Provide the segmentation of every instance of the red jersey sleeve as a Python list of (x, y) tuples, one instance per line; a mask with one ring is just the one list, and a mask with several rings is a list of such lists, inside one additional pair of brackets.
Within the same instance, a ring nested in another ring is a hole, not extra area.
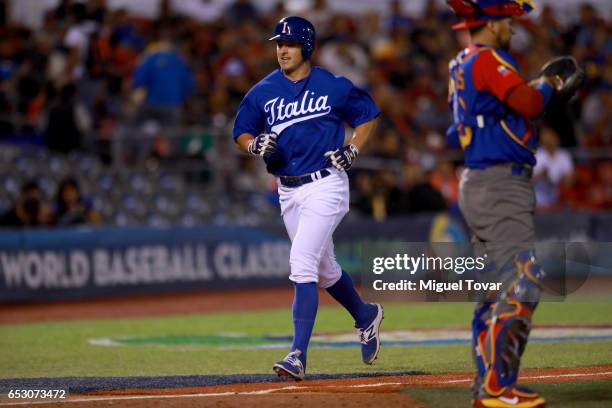
[(544, 108), (544, 99), (542, 94), (537, 90), (528, 85), (518, 74), (513, 66), (505, 61), (493, 50), (484, 50), (475, 57), (472, 73), (475, 87), (479, 91), (486, 91), (491, 93), (499, 100), (507, 105), (522, 116), (531, 117), (539, 115)]
[(500, 101), (505, 102), (509, 92), (514, 88), (525, 82), (518, 74), (512, 65), (503, 60), (494, 50), (487, 49), (481, 52), (476, 56), (473, 64), (472, 73), (474, 83), (477, 90), (490, 92)]
[(506, 104), (519, 114), (523, 116), (531, 118), (540, 115), (543, 111), (545, 106), (544, 102), (544, 98), (540, 91), (526, 84), (521, 84), (510, 91), (507, 96)]

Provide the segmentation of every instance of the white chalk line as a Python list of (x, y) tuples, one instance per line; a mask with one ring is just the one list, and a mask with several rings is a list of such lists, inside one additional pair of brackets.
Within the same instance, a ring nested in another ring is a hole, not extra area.
[[(520, 376), (520, 380), (540, 379), (553, 378), (559, 378), (584, 377), (593, 376), (608, 375), (612, 375), (612, 371), (607, 372), (589, 373), (560, 374), (556, 375), (549, 375), (527, 376)], [(473, 380), (469, 379), (462, 379), (460, 380), (452, 380), (442, 381), (439, 383), (444, 384), (459, 383), (470, 382)]]
[[(370, 384), (336, 385), (301, 386), (288, 386), (254, 391), (184, 394), (137, 395), (129, 396), (87, 397), (64, 400), (37, 401), (0, 403), (0, 406), (30, 405), (38, 405), (64, 403), (74, 403), (108, 401), (134, 400), (145, 399), (163, 399), (186, 398), (249, 395), (264, 395), (282, 391), (315, 389), (330, 388), (371, 388), (398, 385), (421, 385), (409, 382), (381, 382)], [(551, 378), (571, 378), (612, 375), (612, 371), (604, 372), (564, 374), (552, 375), (520, 376), (522, 380), (544, 379)], [(439, 381), (435, 383), (423, 383), (423, 385), (450, 384), (457, 383), (468, 383), (472, 381), (471, 379), (461, 379), (459, 380), (451, 380)]]

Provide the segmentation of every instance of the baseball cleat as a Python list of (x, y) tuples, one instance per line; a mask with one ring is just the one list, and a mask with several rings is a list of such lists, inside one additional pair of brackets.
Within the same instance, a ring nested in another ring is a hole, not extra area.
[(536, 393), (524, 387), (517, 386), (511, 391), (497, 397), (487, 396), (482, 397), (482, 396), (472, 400), (472, 406), (475, 408), (545, 408), (545, 400)]
[(518, 396), (518, 397), (531, 398), (540, 398), (540, 397), (537, 392), (534, 391), (528, 388), (523, 386), (515, 385), (514, 389), (513, 390), (514, 394)]
[(302, 354), (300, 350), (296, 350), (291, 352), (282, 360), (277, 362), (273, 367), (274, 372), (280, 377), (288, 377), (297, 381), (302, 381), (305, 377), (305, 371), (302, 363), (299, 357)]
[(380, 348), (380, 335), (379, 331), (384, 315), (383, 307), (379, 304), (370, 304), (378, 309), (374, 318), (368, 324), (363, 327), (356, 327), (359, 339), (361, 343), (362, 359), (365, 364), (372, 364), (377, 358)]

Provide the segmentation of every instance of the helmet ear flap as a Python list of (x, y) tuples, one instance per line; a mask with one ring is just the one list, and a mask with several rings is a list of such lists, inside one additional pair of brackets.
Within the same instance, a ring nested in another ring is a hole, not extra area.
[(314, 49), (314, 44), (303, 43), (305, 44), (302, 45), (302, 55), (305, 60), (309, 60), (311, 57), (313, 53)]

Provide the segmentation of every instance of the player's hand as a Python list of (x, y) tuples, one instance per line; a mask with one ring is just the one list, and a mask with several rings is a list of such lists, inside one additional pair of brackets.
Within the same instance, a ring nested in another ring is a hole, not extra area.
[(529, 84), (535, 86), (542, 84), (542, 83), (546, 83), (552, 87), (557, 91), (558, 91), (562, 88), (563, 84), (563, 79), (557, 75), (553, 76), (543, 76), (536, 79)]
[(262, 133), (250, 141), (248, 147), (248, 153), (257, 156), (261, 156), (267, 158), (274, 154), (277, 148), (277, 141), (278, 135), (274, 133)]
[(544, 83), (549, 84), (554, 90), (559, 91), (563, 86), (564, 82), (562, 78), (557, 75), (552, 76), (542, 76), (535, 79), (529, 82), (529, 86), (535, 87)]
[(326, 162), (340, 171), (345, 171), (350, 169), (356, 157), (359, 153), (359, 149), (353, 144), (349, 144), (339, 149), (332, 151), (325, 152)]

